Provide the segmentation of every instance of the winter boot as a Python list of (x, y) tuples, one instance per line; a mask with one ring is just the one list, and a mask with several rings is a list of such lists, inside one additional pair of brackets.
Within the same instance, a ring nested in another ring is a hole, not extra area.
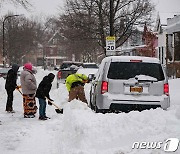
[(39, 117), (39, 120), (47, 120), (47, 118), (43, 117)]

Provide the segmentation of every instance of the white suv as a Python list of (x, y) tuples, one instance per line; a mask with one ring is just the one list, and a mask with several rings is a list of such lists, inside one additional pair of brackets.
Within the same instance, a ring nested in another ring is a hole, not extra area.
[(141, 111), (145, 109), (155, 108), (160, 107), (166, 110), (170, 105), (170, 101), (168, 79), (165, 70), (157, 58), (146, 57), (136, 56), (110, 56), (112, 57), (107, 57), (103, 59), (99, 67), (96, 77), (93, 81), (91, 86), (89, 106), (97, 112), (115, 111), (119, 111), (128, 112), (133, 110), (137, 110)]

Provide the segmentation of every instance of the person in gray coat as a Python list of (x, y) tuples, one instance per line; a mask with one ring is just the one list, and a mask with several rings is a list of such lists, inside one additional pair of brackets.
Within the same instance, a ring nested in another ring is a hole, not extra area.
[(35, 98), (35, 94), (37, 89), (37, 85), (35, 77), (33, 73), (33, 68), (31, 63), (27, 63), (23, 65), (25, 66), (24, 67), (22, 73), (21, 71), (20, 80), (22, 89), (23, 97), (24, 116), (24, 118), (34, 118), (37, 110), (36, 102)]

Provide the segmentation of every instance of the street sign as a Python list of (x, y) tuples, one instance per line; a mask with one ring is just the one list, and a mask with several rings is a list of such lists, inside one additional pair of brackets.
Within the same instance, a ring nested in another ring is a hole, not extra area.
[(115, 36), (109, 36), (107, 37), (106, 38), (106, 55), (109, 56), (111, 55), (115, 55)]

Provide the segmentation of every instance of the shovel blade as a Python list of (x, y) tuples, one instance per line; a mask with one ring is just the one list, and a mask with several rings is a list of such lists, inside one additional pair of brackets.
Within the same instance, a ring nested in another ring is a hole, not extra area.
[(55, 109), (55, 111), (59, 114), (63, 114), (63, 109)]

